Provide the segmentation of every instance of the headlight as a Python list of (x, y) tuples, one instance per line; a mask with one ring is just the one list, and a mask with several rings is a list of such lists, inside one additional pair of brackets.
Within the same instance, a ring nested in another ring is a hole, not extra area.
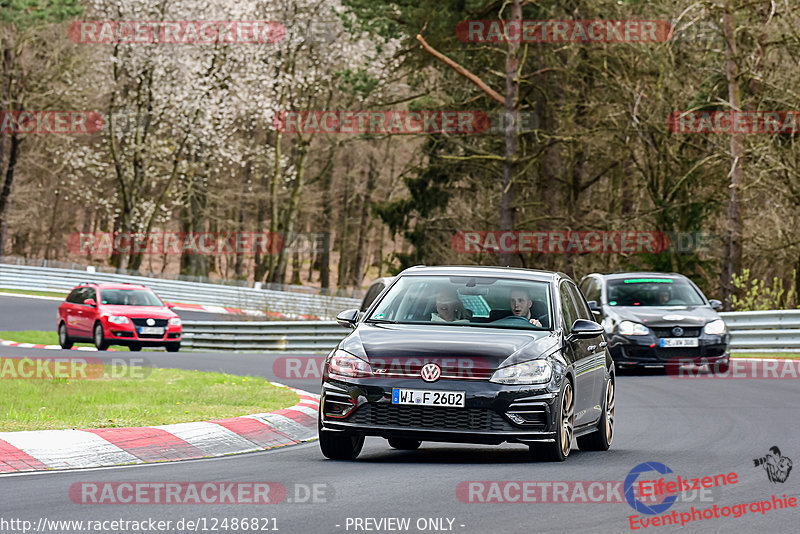
[(182, 323), (180, 317), (174, 317), (169, 320), (169, 324), (175, 326), (180, 326)]
[(718, 319), (708, 323), (704, 327), (704, 333), (710, 335), (722, 335), (727, 332), (726, 325), (722, 319)]
[(327, 368), (329, 374), (345, 377), (359, 378), (364, 377), (371, 376), (372, 372), (369, 363), (342, 350), (336, 350), (328, 361)]
[(108, 322), (115, 324), (127, 324), (129, 323), (129, 319), (127, 317), (123, 316), (108, 316)]
[(492, 375), (490, 382), (505, 384), (543, 384), (550, 381), (552, 374), (552, 367), (549, 362), (542, 360), (536, 360), (528, 362), (520, 363), (499, 369)]
[(630, 321), (621, 321), (618, 326), (618, 330), (620, 334), (629, 336), (636, 335), (649, 335), (649, 329), (645, 326), (641, 324)]

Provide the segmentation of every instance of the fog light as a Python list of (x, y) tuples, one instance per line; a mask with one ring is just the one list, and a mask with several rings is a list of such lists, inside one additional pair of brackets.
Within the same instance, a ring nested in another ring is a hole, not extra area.
[(526, 422), (525, 419), (520, 416), (516, 414), (510, 413), (512, 414), (507, 414), (508, 418), (513, 422), (520, 425), (524, 424)]

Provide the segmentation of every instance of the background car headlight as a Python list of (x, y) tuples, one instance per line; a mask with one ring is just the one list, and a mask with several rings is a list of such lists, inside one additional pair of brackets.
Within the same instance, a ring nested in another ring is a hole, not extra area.
[(371, 367), (369, 363), (342, 350), (336, 350), (327, 362), (327, 370), (330, 375), (336, 375), (344, 377), (350, 377), (354, 378), (367, 377), (372, 375)]
[(505, 384), (542, 384), (550, 381), (552, 374), (552, 367), (549, 362), (542, 360), (536, 360), (528, 362), (520, 363), (499, 369), (493, 373), (490, 382)]
[(641, 324), (630, 321), (621, 321), (618, 326), (618, 330), (620, 334), (629, 336), (634, 335), (649, 335), (649, 329), (645, 326)]
[(726, 325), (722, 319), (718, 319), (710, 322), (705, 325), (703, 330), (705, 334), (712, 335), (722, 335), (727, 332)]
[(174, 317), (169, 320), (169, 324), (175, 326), (180, 326), (182, 323), (180, 317)]
[(127, 324), (129, 323), (129, 319), (127, 317), (123, 316), (108, 316), (108, 322), (115, 324)]

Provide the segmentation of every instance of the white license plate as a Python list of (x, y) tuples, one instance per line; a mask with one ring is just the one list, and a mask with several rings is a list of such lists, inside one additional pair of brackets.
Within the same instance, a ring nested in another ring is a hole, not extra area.
[(695, 347), (699, 346), (699, 342), (698, 338), (661, 338), (660, 341), (660, 347)]
[(440, 406), (441, 407), (456, 407), (463, 408), (465, 405), (465, 392), (449, 391), (417, 390), (409, 389), (394, 388), (392, 396), (392, 404), (405, 405)]
[(140, 327), (139, 330), (139, 334), (150, 334), (163, 335), (164, 333), (164, 328), (162, 327)]

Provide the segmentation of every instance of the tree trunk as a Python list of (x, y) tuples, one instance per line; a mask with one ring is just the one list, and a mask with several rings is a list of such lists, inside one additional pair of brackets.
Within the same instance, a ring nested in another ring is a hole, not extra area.
[[(721, 275), (722, 299), (725, 309), (731, 311), (731, 297), (734, 292), (732, 276), (740, 271), (742, 252), (741, 248), (742, 228), (742, 220), (739, 202), (739, 190), (742, 174), (742, 160), (743, 154), (742, 135), (734, 130), (730, 135), (731, 166), (730, 177), (730, 190), (725, 231)], [(730, 109), (735, 112), (740, 110), (739, 93), (739, 76), (738, 61), (732, 5), (729, 0), (725, 4), (725, 11), (723, 15), (723, 28), (726, 44), (726, 72)]]
[[(512, 184), (516, 167), (516, 160), (518, 140), (518, 112), (517, 105), (519, 90), (519, 82), (518, 78), (519, 62), (518, 54), (520, 46), (519, 40), (509, 39), (506, 64), (505, 125), (505, 156), (503, 167), (500, 225), (501, 231), (512, 231), (514, 227), (513, 199), (514, 199)], [(513, 0), (511, 7), (511, 16), (509, 20), (521, 25), (522, 12), (520, 0)], [(502, 266), (511, 266), (513, 255), (509, 252), (500, 252), (499, 263)]]

